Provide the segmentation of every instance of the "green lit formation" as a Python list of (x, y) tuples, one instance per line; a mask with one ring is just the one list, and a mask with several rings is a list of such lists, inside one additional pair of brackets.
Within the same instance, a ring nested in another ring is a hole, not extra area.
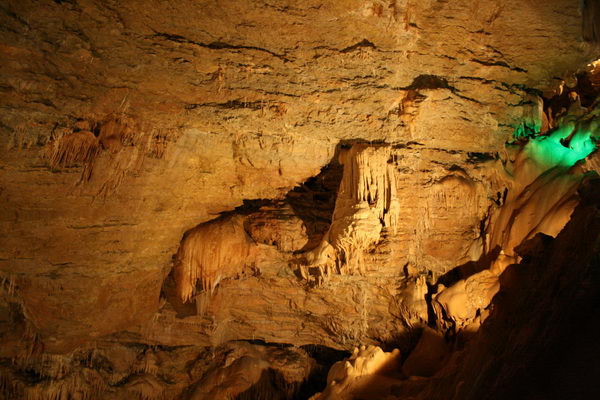
[(538, 136), (541, 128), (541, 122), (533, 126), (530, 124), (525, 122), (520, 125), (516, 127), (513, 133), (513, 137), (518, 140), (525, 139), (530, 139)]
[(529, 139), (524, 149), (529, 157), (542, 166), (547, 169), (559, 166), (568, 168), (590, 155), (596, 148), (596, 144), (600, 136), (600, 130), (596, 121), (591, 122), (587, 121), (582, 123), (578, 123), (570, 122), (563, 125), (547, 134), (535, 134), (533, 129), (524, 125), (521, 125), (515, 129), (514, 135), (515, 139)]
[(572, 124), (568, 124), (557, 129), (548, 135), (540, 136), (530, 140), (525, 147), (525, 151), (537, 162), (548, 168), (559, 166), (570, 167), (579, 161), (585, 158), (593, 152), (596, 148), (596, 138), (590, 130), (578, 128)]

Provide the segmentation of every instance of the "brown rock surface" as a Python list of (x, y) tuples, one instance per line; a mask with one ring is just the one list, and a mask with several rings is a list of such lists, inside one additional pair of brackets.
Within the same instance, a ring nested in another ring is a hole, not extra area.
[[(42, 398), (81, 390), (81, 398), (176, 397), (186, 390), (200, 398), (221, 385), (217, 370), (234, 365), (208, 361), (212, 347), (223, 353), (237, 340), (291, 344), (303, 367), (311, 362), (296, 346), (311, 345), (347, 350), (359, 343), (403, 347), (415, 328), (435, 321), (430, 304), (436, 281), (454, 285), (457, 268), (482, 270), (489, 261), (491, 221), (510, 219), (514, 210), (498, 211), (513, 182), (501, 173), (508, 164), (504, 146), (517, 126), (557, 127), (565, 104), (570, 116), (595, 119), (586, 114), (596, 91), (583, 93), (572, 75), (600, 56), (595, 46), (582, 40), (597, 41), (596, 8), (585, 9), (583, 22), (576, 2), (564, 0), (532, 1), (402, 0), (285, 1), (190, 1), (7, 0), (0, 7), (0, 199), (0, 353), (4, 394)], [(398, 211), (395, 229), (377, 220), (380, 231), (362, 248), (364, 269), (319, 280), (318, 265), (306, 266), (305, 253), (324, 241), (332, 223), (344, 167), (337, 162), (341, 152), (360, 147), (386, 149), (381, 164), (393, 172)], [(254, 260), (222, 278), (211, 295), (191, 287), (192, 302), (182, 303), (175, 294), (174, 260), (185, 232), (218, 218), (223, 213), (235, 213), (250, 238)], [(174, 358), (170, 376), (162, 369), (129, 374), (140, 356), (139, 345)], [(518, 224), (498, 224), (498, 232), (522, 232), (492, 242), (511, 249), (536, 234)], [(270, 369), (274, 362), (262, 350), (247, 350), (245, 369)], [(231, 385), (251, 390), (264, 376)], [(202, 359), (202, 372), (189, 373), (188, 361)], [(31, 356), (31, 364), (10, 364), (25, 354)], [(69, 373), (42, 370), (69, 364)], [(597, 170), (597, 154), (583, 168)], [(594, 87), (598, 75), (590, 71), (588, 87)], [(569, 192), (573, 194), (582, 179), (578, 174)], [(176, 391), (168, 392), (173, 380), (181, 378)], [(287, 379), (298, 385), (308, 374)], [(561, 215), (565, 223), (576, 201)], [(98, 346), (102, 360), (88, 353)]]

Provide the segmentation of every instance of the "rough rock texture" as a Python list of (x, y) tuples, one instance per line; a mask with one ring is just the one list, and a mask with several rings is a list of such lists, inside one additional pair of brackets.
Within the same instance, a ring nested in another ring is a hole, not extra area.
[(375, 398), (385, 395), (385, 391), (391, 383), (397, 382), (394, 378), (400, 375), (400, 352), (396, 349), (389, 353), (383, 352), (379, 347), (371, 346), (361, 346), (360, 350), (355, 348), (352, 355), (348, 360), (335, 363), (331, 368), (328, 374), (327, 381), (328, 385), (326, 391), (311, 397), (311, 400), (342, 399), (357, 397), (364, 398), (364, 397)]
[[(559, 127), (564, 110), (577, 119), (590, 108), (599, 74), (591, 74), (585, 86), (572, 75), (599, 57), (596, 1), (584, 1), (583, 18), (575, 1), (372, 0), (314, 1), (191, 1), (8, 0), (0, 4), (0, 278), (2, 282), (0, 322), (3, 379), (22, 372), (24, 385), (33, 389), (44, 374), (10, 363), (24, 354), (59, 358), (98, 346), (115, 346), (110, 363), (131, 364), (128, 357), (117, 360), (121, 346), (165, 346), (214, 347), (238, 340), (325, 346), (348, 350), (359, 343), (410, 347), (415, 329), (436, 319), (429, 302), (438, 282), (450, 288), (456, 268), (479, 270), (487, 261), (491, 222), (512, 183), (501, 173), (510, 159), (505, 147), (516, 127), (529, 135)], [(390, 151), (386, 164), (393, 171), (399, 212), (395, 232), (382, 227), (378, 241), (364, 248), (364, 270), (355, 274), (335, 274), (320, 282), (318, 266), (303, 271), (306, 251), (321, 243), (332, 222), (343, 167), (337, 161), (341, 150), (376, 144)], [(244, 218), (243, 227), (254, 243), (255, 260), (221, 280), (210, 297), (198, 287), (186, 304), (177, 296), (173, 260), (185, 233), (231, 211)], [(155, 378), (146, 377), (133, 385), (142, 399), (162, 391)], [(104, 384), (92, 378), (79, 378), (89, 398)], [(44, 398), (63, 389), (37, 389), (26, 396)], [(598, 169), (597, 155), (584, 167)], [(24, 388), (4, 391), (19, 396)], [(195, 375), (185, 382), (197, 383), (201, 376)]]
[[(597, 397), (600, 393), (600, 387), (595, 378), (599, 370), (594, 361), (600, 353), (595, 334), (598, 328), (597, 318), (592, 318), (600, 298), (599, 254), (600, 222), (598, 211), (599, 201), (598, 190), (600, 181), (597, 176), (585, 182), (580, 191), (581, 201), (564, 230), (554, 239), (541, 233), (515, 249), (523, 259), (520, 263), (511, 265), (501, 274), (499, 282), (500, 288), (489, 309), (489, 316), (477, 332), (463, 331), (454, 342), (453, 352), (449, 353), (447, 345), (437, 332), (425, 328), (418, 344), (404, 362), (401, 370), (406, 376), (399, 375), (400, 368), (393, 369), (391, 374), (384, 368), (364, 368), (364, 372), (353, 375), (354, 370), (348, 361), (336, 363), (331, 369), (326, 390), (315, 398), (320, 399), (336, 398), (343, 399), (362, 398), (371, 399), (585, 399)], [(383, 360), (393, 356), (377, 347), (370, 347), (368, 360), (377, 354)], [(357, 351), (349, 360), (352, 364)], [(339, 385), (334, 377), (339, 375)]]
[[(581, 203), (564, 229), (554, 240), (541, 234), (517, 249), (524, 259), (519, 265), (512, 265), (502, 275), (500, 281), (501, 291), (494, 301), (491, 314), (472, 343), (456, 356), (454, 369), (450, 368), (421, 398), (447, 398), (440, 393), (455, 392), (455, 398), (467, 399), (542, 398), (554, 399), (569, 398), (592, 398), (600, 395), (600, 387), (593, 377), (598, 373), (597, 368), (591, 360), (598, 356), (598, 347), (592, 337), (598, 326), (596, 318), (590, 318), (598, 304), (599, 294), (598, 256), (599, 252), (598, 178), (583, 186)], [(442, 388), (450, 383), (456, 389)]]
[(32, 354), (10, 366), (1, 365), (3, 395), (10, 398), (29, 399), (98, 399), (153, 399), (174, 398), (224, 400), (234, 398), (287, 398), (298, 390), (317, 366), (303, 349), (290, 347), (282, 348), (241, 342), (210, 349), (202, 347), (159, 347), (140, 344), (125, 345), (112, 342), (101, 344), (92, 349), (76, 351), (62, 355)]

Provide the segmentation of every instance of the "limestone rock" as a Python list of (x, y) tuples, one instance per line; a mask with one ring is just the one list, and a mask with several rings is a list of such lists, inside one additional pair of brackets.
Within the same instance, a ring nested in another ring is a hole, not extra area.
[(389, 353), (384, 352), (381, 348), (373, 346), (355, 348), (352, 355), (348, 360), (339, 362), (333, 365), (328, 374), (327, 381), (328, 385), (325, 391), (312, 397), (311, 400), (345, 399), (359, 398), (372, 399), (383, 398), (391, 385), (398, 379), (400, 372), (400, 352), (396, 349)]
[(443, 337), (437, 332), (428, 327), (424, 328), (418, 343), (404, 362), (402, 366), (403, 373), (407, 376), (431, 377), (442, 367), (449, 354), (448, 346)]
[(276, 246), (278, 250), (286, 252), (296, 252), (302, 250), (308, 243), (308, 237), (305, 225), (301, 218), (297, 216), (292, 208), (289, 204), (285, 203), (280, 206), (263, 206), (258, 211), (251, 214), (247, 217), (244, 223), (244, 227), (250, 236), (255, 242), (270, 245)]
[[(597, 154), (588, 153), (573, 164), (572, 151), (594, 151), (598, 127), (597, 9), (595, 2), (549, 1), (383, 0), (233, 1), (205, 2), (192, 1), (6, 0), (0, 7), (0, 252), (0, 395), (9, 398), (180, 398), (190, 393), (252, 396), (267, 383), (285, 398), (283, 379), (296, 388), (309, 361), (296, 346), (327, 346), (329, 352), (350, 350), (357, 345), (408, 346), (418, 327), (436, 323), (460, 346), (473, 326), (490, 315), (477, 332), (496, 322), (507, 336), (512, 322), (493, 310), (510, 275), (520, 273), (511, 264), (530, 265), (533, 255), (519, 255), (519, 246), (542, 232), (561, 242), (566, 228), (571, 236), (580, 194), (598, 166)], [(481, 399), (480, 389), (472, 381), (483, 359), (476, 354), (455, 352), (434, 380), (412, 379), (386, 386), (386, 395), (425, 397), (440, 384), (459, 394), (468, 386)], [(254, 349), (225, 361), (240, 340), (292, 346), (280, 356)], [(437, 282), (449, 286), (435, 300), (447, 310), (454, 309), (451, 293), (462, 299), (452, 320), (435, 318), (431, 305)], [(187, 231), (199, 249), (200, 263), (183, 265)], [(577, 287), (577, 277), (551, 274), (545, 288), (564, 282)], [(587, 265), (584, 248), (575, 253), (565, 244), (560, 250)], [(532, 160), (546, 146), (557, 151), (553, 156)], [(514, 376), (503, 369), (496, 388)], [(178, 273), (180, 285), (183, 296), (173, 296)], [(534, 333), (518, 329), (527, 344)], [(536, 298), (554, 298), (540, 287)], [(464, 325), (462, 333), (453, 331), (447, 324)], [(221, 229), (228, 225), (237, 218), (228, 236)], [(564, 270), (547, 257), (554, 271)], [(456, 367), (465, 355), (465, 370)], [(561, 325), (554, 313), (548, 321)], [(453, 379), (466, 381), (461, 390)]]

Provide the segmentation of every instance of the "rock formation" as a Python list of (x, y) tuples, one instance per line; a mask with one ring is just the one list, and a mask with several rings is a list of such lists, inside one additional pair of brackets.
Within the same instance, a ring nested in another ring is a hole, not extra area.
[(336, 197), (335, 207), (329, 229), (325, 234), (321, 243), (306, 256), (309, 265), (316, 265), (328, 275), (333, 268), (342, 273), (365, 272), (364, 252), (379, 241), (383, 227), (391, 229), (395, 234), (399, 211), (396, 188), (396, 179), (394, 166), (389, 163), (391, 155), (389, 146), (374, 146), (358, 143), (347, 150), (342, 150), (339, 161), (343, 168), (343, 176)]
[(173, 271), (177, 285), (177, 291), (182, 301), (188, 301), (195, 293), (196, 284), (200, 281), (203, 290), (213, 292), (215, 288), (222, 279), (234, 277), (241, 273), (245, 266), (251, 263), (251, 255), (253, 251), (253, 243), (244, 230), (243, 221), (239, 216), (232, 216), (211, 221), (200, 225), (185, 234), (175, 259)]
[(352, 355), (348, 360), (335, 363), (329, 371), (327, 379), (328, 386), (324, 392), (311, 397), (311, 400), (340, 399), (352, 398), (358, 396), (372, 398), (380, 398), (385, 392), (384, 388), (388, 387), (391, 383), (396, 381), (395, 376), (401, 375), (400, 368), (400, 351), (396, 349), (390, 353), (385, 353), (379, 347), (371, 346), (367, 347), (363, 346), (359, 348), (355, 348)]
[(189, 1), (9, 0), (0, 5), (0, 339), (0, 397), (10, 399), (315, 399), (352, 398), (418, 399), (595, 398), (600, 392), (596, 380), (595, 308), (598, 298), (598, 139), (600, 135), (600, 7), (597, 1), (346, 0), (342, 1)]

